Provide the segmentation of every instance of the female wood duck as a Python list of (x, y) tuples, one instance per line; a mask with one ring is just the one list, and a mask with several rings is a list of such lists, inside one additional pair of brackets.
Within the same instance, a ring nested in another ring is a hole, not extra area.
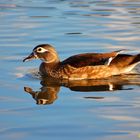
[(43, 44), (36, 46), (31, 54), (22, 61), (24, 62), (33, 59), (38, 58), (42, 60), (43, 61), (40, 66), (39, 70), (41, 75), (43, 76), (47, 76), (58, 79), (78, 80), (79, 79), (93, 79), (106, 78), (115, 75), (127, 74), (130, 73), (133, 68), (139, 63), (140, 63), (140, 54), (135, 55), (121, 54), (119, 53), (123, 50), (106, 53), (88, 53), (75, 55), (68, 58), (61, 62), (56, 51), (51, 45), (47, 44)]

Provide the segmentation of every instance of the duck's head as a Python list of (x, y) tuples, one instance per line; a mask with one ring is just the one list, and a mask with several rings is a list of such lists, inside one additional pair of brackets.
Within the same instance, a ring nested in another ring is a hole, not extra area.
[(23, 60), (23, 62), (28, 61), (34, 59), (41, 59), (43, 62), (48, 63), (58, 62), (59, 60), (59, 58), (56, 51), (51, 45), (47, 44), (42, 44), (37, 46), (33, 49), (33, 50), (31, 54)]

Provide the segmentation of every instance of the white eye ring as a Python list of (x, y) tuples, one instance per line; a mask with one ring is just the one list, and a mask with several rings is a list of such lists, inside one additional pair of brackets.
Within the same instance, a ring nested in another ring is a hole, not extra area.
[(49, 51), (41, 47), (39, 47), (39, 49), (38, 47), (36, 51), (39, 53), (43, 53), (47, 51)]

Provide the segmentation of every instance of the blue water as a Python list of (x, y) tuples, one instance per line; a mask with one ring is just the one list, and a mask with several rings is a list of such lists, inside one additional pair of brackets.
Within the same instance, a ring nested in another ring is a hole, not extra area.
[[(78, 53), (89, 52), (106, 52), (121, 49), (128, 49), (136, 53), (140, 52), (140, 0), (112, 0), (99, 0), (95, 1), (91, 0), (26, 0), (0, 0), (0, 66), (1, 64), (0, 73), (0, 139), (11, 140), (25, 140), (38, 139), (42, 140), (46, 139), (55, 140), (111, 140), (133, 140), (140, 139), (140, 76), (132, 76), (116, 77), (113, 79), (105, 81), (79, 81), (66, 85), (60, 86), (52, 84), (48, 86), (46, 82), (44, 87), (37, 77), (36, 72), (40, 64), (39, 60), (32, 61), (24, 64), (21, 60), (28, 55), (36, 45), (44, 43), (52, 44), (58, 52), (61, 60)], [(24, 91), (25, 86), (32, 94)]]

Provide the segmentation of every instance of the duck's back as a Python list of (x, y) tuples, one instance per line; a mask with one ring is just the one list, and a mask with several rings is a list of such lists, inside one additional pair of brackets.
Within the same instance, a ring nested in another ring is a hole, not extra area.
[(116, 55), (116, 53), (114, 52), (110, 53), (103, 53), (105, 54), (99, 53), (90, 53), (80, 54), (72, 56), (61, 62), (61, 64), (62, 66), (67, 65), (69, 65), (73, 67), (78, 68), (82, 67), (91, 66), (104, 65), (108, 62), (109, 58), (117, 56)]

